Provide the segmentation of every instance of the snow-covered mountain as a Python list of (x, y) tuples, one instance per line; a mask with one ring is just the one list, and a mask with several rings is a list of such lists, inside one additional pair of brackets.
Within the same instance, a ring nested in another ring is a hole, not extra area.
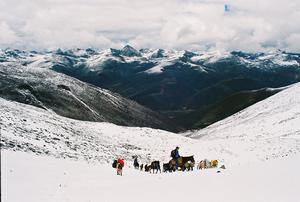
[[(124, 97), (135, 101), (144, 106), (162, 114), (172, 119), (173, 125), (179, 125), (182, 129), (201, 128), (215, 122), (273, 94), (268, 92), (260, 96), (255, 95), (254, 90), (270, 87), (276, 88), (288, 85), (300, 81), (300, 53), (288, 53), (280, 50), (266, 53), (247, 53), (238, 51), (228, 52), (198, 52), (157, 49), (145, 49), (137, 50), (128, 45), (121, 49), (109, 49), (105, 50), (81, 49), (59, 50), (44, 52), (13, 50), (0, 50), (0, 64), (7, 67), (14, 66), (29, 68), (35, 68), (50, 69), (56, 71), (119, 94)], [(239, 107), (228, 108), (221, 114), (214, 111), (215, 105), (222, 105), (229, 99), (236, 99), (231, 102), (238, 103)], [(234, 96), (238, 93), (247, 94), (251, 101), (246, 101), (238, 96)]]
[[(201, 200), (212, 201), (236, 202), (241, 201), (297, 201), (299, 197), (298, 186), (300, 178), (299, 172), (300, 142), (300, 82), (240, 112), (205, 129), (197, 131), (191, 131), (182, 135), (149, 128), (132, 128), (117, 126), (113, 124), (80, 121), (63, 117), (51, 112), (32, 106), (10, 101), (0, 98), (1, 165), (2, 201), (14, 201), (36, 202), (41, 201), (140, 201), (173, 201), (198, 200), (200, 195)], [(197, 162), (203, 158), (218, 159), (220, 164), (225, 164), (226, 170), (214, 169), (198, 170), (191, 172), (179, 172), (168, 174), (163, 173), (156, 175), (138, 171), (132, 168), (132, 156), (138, 155), (140, 163), (149, 163), (154, 160), (168, 161), (171, 149), (180, 145), (180, 154), (184, 156), (194, 154)], [(126, 162), (122, 177), (116, 175), (115, 170), (105, 163), (117, 157), (124, 157)], [(184, 184), (177, 190), (188, 195), (174, 194), (174, 187), (179, 184)], [(152, 192), (161, 194), (148, 194)]]
[(174, 125), (165, 117), (131, 100), (124, 98), (117, 93), (113, 93), (107, 90), (88, 84), (77, 79), (54, 71), (48, 68), (25, 66), (18, 64), (5, 65), (0, 63), (0, 95), (2, 98), (36, 106), (45, 110), (49, 110), (66, 117), (82, 120), (91, 121), (103, 121), (128, 126), (146, 126), (156, 128), (160, 128), (172, 131), (179, 129)]
[[(125, 47), (119, 50), (117, 49), (109, 49), (100, 51), (92, 49), (75, 49), (63, 50), (59, 49), (55, 51), (41, 52), (33, 51), (11, 50), (13, 49), (0, 50), (0, 62), (19, 62), (28, 65), (46, 65), (48, 63), (56, 64), (69, 62), (66, 60), (64, 61), (62, 56), (66, 56), (73, 63), (79, 66), (83, 63), (92, 69), (99, 68), (104, 65), (103, 63), (109, 62), (132, 63), (152, 63), (151, 67), (146, 68), (145, 72), (152, 74), (155, 73), (161, 73), (171, 67), (175, 68), (174, 64), (178, 63), (203, 72), (209, 71), (213, 64), (226, 61), (229, 62), (234, 62), (245, 65), (249, 68), (267, 68), (272, 69), (280, 67), (300, 66), (300, 54), (296, 53), (289, 53), (281, 50), (264, 53), (250, 53), (238, 51), (228, 52), (215, 51), (209, 52), (197, 52), (157, 49), (145, 49), (137, 50), (127, 44)], [(159, 66), (162, 68), (155, 68)]]
[(297, 84), (279, 93), (205, 129), (187, 133), (183, 136), (165, 131), (146, 128), (128, 128), (106, 123), (84, 122), (66, 118), (35, 107), (1, 99), (0, 115), (1, 121), (1, 149), (18, 150), (50, 155), (58, 157), (82, 159), (97, 161), (108, 161), (117, 156), (121, 156), (130, 161), (132, 156), (137, 155), (142, 159), (148, 161), (157, 159), (164, 161), (168, 160), (171, 149), (177, 145), (181, 146), (181, 155), (188, 155), (194, 154), (197, 159), (206, 158), (216, 158), (228, 165), (277, 158), (300, 153), (300, 83)]
[(10, 101), (0, 98), (0, 108), (1, 148), (17, 151), (32, 152), (36, 154), (48, 155), (60, 158), (83, 159), (90, 161), (110, 162), (114, 158), (118, 156), (123, 157), (127, 160), (131, 160), (132, 156), (137, 155), (145, 160), (169, 158), (168, 152), (176, 145), (193, 144), (194, 140), (170, 132), (148, 128), (126, 127), (119, 126), (109, 123), (91, 122), (81, 121), (70, 119), (60, 116), (55, 113), (32, 106)]
[(212, 140), (214, 145), (218, 145), (219, 149), (217, 149), (216, 154), (222, 150), (231, 155), (245, 158), (246, 161), (258, 159), (265, 160), (283, 157), (290, 155), (299, 154), (300, 150), (300, 82), (291, 87), (258, 103), (255, 104), (223, 120), (211, 125), (204, 129), (197, 131), (192, 131), (184, 133), (183, 135), (206, 142), (210, 145)]

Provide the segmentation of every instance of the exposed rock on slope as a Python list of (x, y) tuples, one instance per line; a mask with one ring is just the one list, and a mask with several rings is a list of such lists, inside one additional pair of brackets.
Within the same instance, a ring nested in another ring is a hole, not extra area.
[(146, 108), (133, 101), (126, 99), (115, 93), (87, 84), (76, 79), (54, 71), (48, 68), (26, 67), (17, 64), (13, 65), (9, 64), (0, 64), (0, 96), (7, 99), (33, 105), (44, 109), (51, 110), (63, 116), (80, 120), (95, 121), (103, 121), (128, 126), (145, 126), (175, 131), (179, 128), (174, 126), (165, 118), (157, 113)]

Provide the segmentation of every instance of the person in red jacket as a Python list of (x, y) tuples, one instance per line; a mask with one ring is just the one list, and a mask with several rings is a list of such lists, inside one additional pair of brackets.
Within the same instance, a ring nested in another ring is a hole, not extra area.
[(120, 157), (117, 161), (116, 170), (117, 168), (117, 175), (121, 175), (122, 177), (122, 170), (125, 164), (124, 159), (120, 159)]

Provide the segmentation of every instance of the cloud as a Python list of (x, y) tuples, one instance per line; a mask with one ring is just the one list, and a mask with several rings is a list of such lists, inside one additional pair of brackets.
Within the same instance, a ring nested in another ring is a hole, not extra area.
[(17, 43), (18, 39), (18, 38), (13, 30), (9, 27), (5, 21), (1, 21), (3, 22), (0, 22), (0, 46), (6, 46), (8, 45)]
[[(266, 0), (262, 1), (254, 0), (230, 0), (226, 1), (216, 0), (154, 0), (150, 1), (138, 0), (32, 0), (28, 1), (16, 0), (0, 0), (0, 48), (44, 49), (67, 48), (82, 47), (80, 48), (93, 47), (102, 49), (111, 47), (120, 48), (126, 44), (130, 44), (137, 48), (167, 48), (196, 50), (217, 49), (230, 50), (263, 51), (269, 49), (284, 49), (290, 51), (300, 51), (299, 41), (300, 27), (297, 22), (300, 17), (300, 2), (292, 0), (281, 1), (277, 0)], [(230, 12), (224, 12), (224, 4), (230, 5)]]

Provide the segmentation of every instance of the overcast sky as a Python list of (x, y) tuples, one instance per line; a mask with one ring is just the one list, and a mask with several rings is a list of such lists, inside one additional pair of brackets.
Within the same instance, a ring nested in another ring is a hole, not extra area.
[[(82, 48), (92, 47), (102, 49), (111, 47), (120, 48), (126, 44), (129, 44), (136, 48), (165, 48), (195, 50), (229, 50), (262, 51), (269, 49), (280, 49), (300, 52), (300, 0), (231, 0), (225, 1), (215, 0), (94, 0), (0, 0), (0, 48), (40, 49), (73, 48), (77, 47)], [(229, 12), (225, 12), (224, 5), (229, 4)]]

